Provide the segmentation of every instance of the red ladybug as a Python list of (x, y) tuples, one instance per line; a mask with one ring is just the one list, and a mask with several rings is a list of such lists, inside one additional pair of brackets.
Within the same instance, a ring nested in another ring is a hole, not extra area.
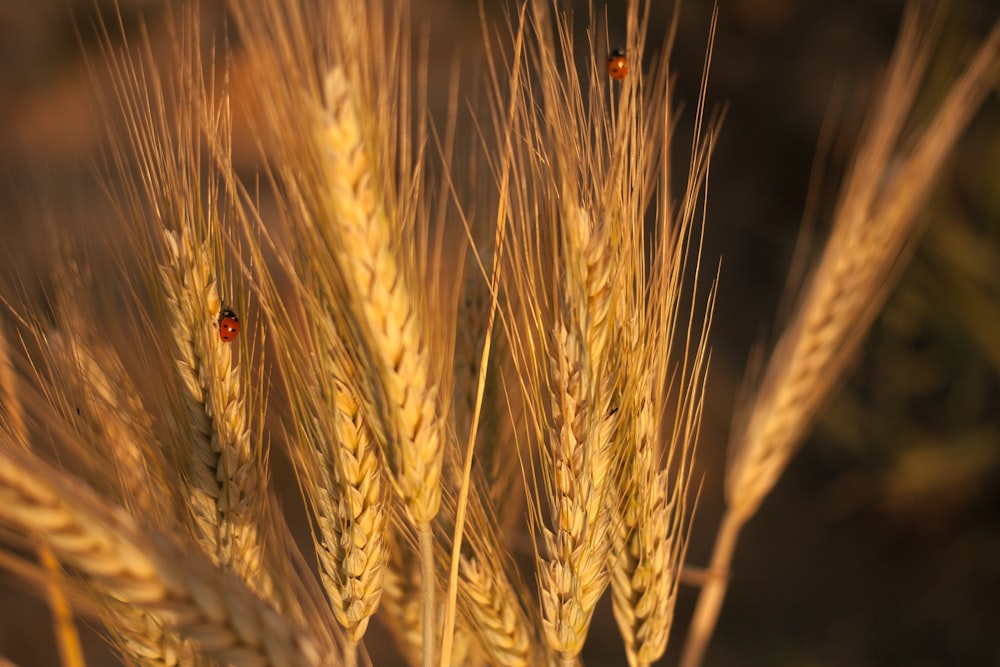
[(620, 81), (624, 80), (628, 74), (628, 62), (624, 52), (620, 49), (615, 49), (610, 53), (607, 63), (608, 74), (613, 80)]
[(219, 329), (220, 337), (223, 342), (230, 342), (237, 336), (240, 330), (240, 325), (239, 318), (233, 310), (227, 308), (222, 310), (219, 319)]

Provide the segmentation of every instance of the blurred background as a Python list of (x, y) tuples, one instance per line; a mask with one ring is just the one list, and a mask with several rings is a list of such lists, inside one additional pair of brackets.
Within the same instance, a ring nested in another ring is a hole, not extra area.
[[(742, 535), (723, 612), (705, 664), (729, 666), (1000, 665), (1000, 289), (1000, 99), (995, 91), (955, 151), (926, 209), (926, 231), (902, 279), (852, 369), (786, 474)], [(726, 0), (721, 2), (708, 99), (727, 114), (713, 162), (703, 262), (722, 267), (712, 340), (713, 355), (698, 462), (704, 481), (689, 548), (689, 564), (706, 564), (722, 506), (722, 473), (730, 422), (753, 346), (773, 341), (823, 125), (832, 121), (837, 137), (821, 156), (828, 169), (817, 199), (816, 234), (824, 237), (841, 174), (895, 37), (905, 3), (897, 0), (844, 0), (820, 3), (791, 0)], [(89, 262), (112, 262), (121, 241), (111, 236), (113, 213), (93, 177), (107, 127), (86, 62), (101, 68), (93, 17), (115, 20), (114, 5), (104, 0), (0, 0), (0, 271), (26, 284), (44, 286), (59, 256), (52, 248), (85, 245)], [(442, 109), (453, 56), (477, 63), (482, 45), (477, 4), (460, 0), (422, 0), (413, 11), (430, 33), (431, 97)], [(48, 612), (12, 575), (0, 571), (0, 655), (25, 666), (56, 664)], [(918, 113), (927, 114), (973, 48), (1000, 16), (995, 0), (946, 1), (937, 53)], [(708, 33), (712, 3), (690, 0), (682, 4), (673, 64), (682, 111), (674, 173), (683, 169)], [(607, 600), (598, 611), (583, 659), (593, 665), (624, 663)], [(123, 24), (135, 36), (145, 16), (154, 45), (164, 46), (161, 0), (119, 0)], [(683, 586), (674, 630), (663, 665), (675, 665), (697, 591)], [(654, 2), (647, 63), (667, 32), (674, 3)], [(236, 159), (251, 174), (256, 149), (244, 126), (237, 126)], [(115, 664), (100, 639), (84, 628), (87, 656), (92, 665)], [(610, 41), (624, 41), (624, 9), (608, 9)], [(207, 23), (225, 25), (221, 2), (202, 0)], [(489, 21), (503, 21), (503, 4), (488, 0), (484, 9)], [(585, 26), (587, 6), (579, 2), (578, 24)], [(296, 492), (293, 484), (280, 491), (292, 503)], [(465, 64), (463, 75), (472, 80), (475, 64)]]

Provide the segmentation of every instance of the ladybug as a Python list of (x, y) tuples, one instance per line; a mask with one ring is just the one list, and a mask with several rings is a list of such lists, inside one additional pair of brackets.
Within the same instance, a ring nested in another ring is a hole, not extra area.
[(620, 81), (624, 80), (628, 74), (628, 62), (624, 52), (620, 49), (614, 49), (608, 57), (607, 64), (608, 73), (612, 80)]
[(219, 331), (221, 340), (228, 343), (234, 339), (238, 334), (240, 330), (240, 325), (239, 318), (233, 310), (226, 308), (221, 311), (219, 319)]

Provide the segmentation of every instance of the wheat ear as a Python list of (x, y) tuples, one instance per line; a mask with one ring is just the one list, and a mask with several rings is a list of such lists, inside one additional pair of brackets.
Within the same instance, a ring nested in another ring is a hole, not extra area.
[(0, 442), (0, 522), (13, 529), (42, 537), (51, 547), (58, 558), (86, 576), (96, 597), (113, 599), (155, 617), (166, 627), (196, 642), (205, 654), (232, 665), (326, 665), (331, 647), (326, 647), (300, 628), (294, 627), (254, 595), (242, 582), (228, 576), (201, 558), (185, 555), (166, 537), (142, 534), (130, 518), (105, 506), (99, 499), (68, 477), (38, 461), (11, 450), (9, 437)]
[(369, 150), (364, 141), (357, 103), (342, 69), (334, 67), (325, 81), (326, 103), (321, 144), (324, 151), (333, 220), (343, 244), (341, 257), (351, 279), (356, 306), (362, 314), (370, 341), (385, 372), (385, 390), (391, 422), (386, 430), (400, 441), (389, 443), (388, 451), (407, 510), (416, 524), (428, 524), (437, 513), (440, 503), (440, 476), (443, 450), (428, 356), (420, 316), (415, 307), (419, 302), (410, 291), (407, 276), (394, 249), (399, 231), (392, 226), (375, 190)]
[(549, 647), (571, 663), (583, 647), (593, 610), (608, 584), (609, 533), (613, 517), (610, 486), (613, 476), (615, 450), (612, 439), (616, 417), (612, 410), (606, 353), (610, 337), (612, 289), (610, 274), (611, 255), (603, 229), (595, 229), (591, 217), (580, 206), (565, 204), (560, 219), (562, 264), (554, 270), (560, 281), (554, 339), (550, 346), (550, 385), (553, 393), (552, 420), (547, 448), (550, 459), (550, 504), (551, 528), (543, 531), (546, 559), (540, 574), (543, 624)]
[(115, 101), (124, 120), (124, 129), (112, 140), (112, 163), (123, 182), (120, 205), (130, 224), (145, 218), (154, 222), (153, 238), (143, 238), (144, 229), (135, 230), (133, 243), (147, 257), (161, 256), (156, 270), (166, 326), (174, 343), (172, 352), (176, 383), (182, 396), (187, 432), (177, 437), (175, 460), (188, 463), (184, 479), (192, 528), (202, 549), (216, 562), (236, 572), (265, 596), (270, 594), (270, 579), (263, 570), (261, 536), (257, 529), (263, 518), (266, 494), (265, 452), (252, 450), (247, 424), (249, 411), (239, 368), (232, 359), (234, 345), (221, 341), (218, 326), (221, 304), (216, 284), (218, 268), (223, 262), (220, 177), (218, 165), (204, 166), (200, 149), (205, 138), (215, 147), (227, 144), (231, 133), (227, 93), (217, 97), (206, 83), (206, 66), (201, 60), (198, 12), (190, 11), (170, 20), (175, 56), (172, 69), (161, 70), (148, 39), (144, 39), (141, 55), (114, 53), (112, 38), (103, 27), (103, 47), (109, 58)]
[[(137, 393), (120, 360), (108, 346), (94, 336), (76, 308), (64, 300), (60, 313), (65, 338), (50, 336), (52, 360), (71, 366), (63, 376), (68, 380), (57, 384), (77, 399), (79, 413), (76, 419), (83, 433), (87, 448), (97, 464), (111, 469), (116, 478), (111, 490), (115, 499), (135, 517), (162, 530), (176, 526), (174, 511), (177, 506), (176, 494), (167, 481), (165, 464), (157, 448), (150, 417), (138, 400)], [(109, 598), (101, 598), (100, 613), (112, 641), (133, 664), (152, 666), (195, 665), (196, 658), (191, 646), (165, 627), (160, 620), (143, 611)]]
[(469, 624), (475, 638), (490, 664), (512, 667), (526, 667), (536, 664), (535, 647), (520, 603), (504, 577), (498, 575), (496, 562), (483, 562), (481, 559), (461, 557), (460, 576), (462, 583), (460, 590)]
[(59, 307), (60, 330), (48, 335), (50, 364), (57, 376), (52, 383), (66, 393), (65, 402), (77, 404), (76, 425), (85, 439), (88, 450), (85, 455), (103, 475), (115, 479), (101, 479), (101, 487), (109, 487), (116, 500), (134, 516), (143, 517), (160, 529), (175, 524), (176, 493), (170, 483), (167, 463), (158, 445), (151, 417), (139, 398), (139, 393), (114, 349), (98, 336), (76, 305), (71, 304), (73, 296), (66, 296)]
[[(933, 119), (920, 129), (910, 150), (901, 149), (900, 135), (911, 110), (929, 58), (929, 47), (918, 13), (911, 8), (905, 15), (883, 90), (841, 193), (831, 236), (792, 320), (776, 344), (746, 420), (734, 427), (726, 473), (726, 511), (719, 528), (710, 568), (716, 575), (729, 570), (739, 532), (773, 487), (806, 434), (820, 406), (843, 373), (885, 301), (915, 238), (919, 211), (948, 153), (1000, 74), (1000, 21), (995, 26), (961, 76), (953, 84)], [(709, 580), (699, 597), (681, 664), (685, 667), (700, 666), (727, 588), (724, 575)]]
[(164, 231), (169, 260), (161, 269), (161, 280), (169, 310), (176, 355), (175, 368), (183, 390), (193, 449), (190, 455), (190, 498), (192, 514), (199, 532), (203, 550), (218, 564), (231, 568), (256, 589), (267, 594), (269, 587), (268, 578), (262, 574), (262, 547), (258, 533), (263, 504), (264, 482), (259, 462), (250, 447), (250, 438), (246, 423), (246, 405), (239, 373), (232, 361), (232, 347), (220, 339), (217, 323), (221, 307), (209, 258), (214, 256), (206, 241), (199, 242), (192, 231), (185, 229), (178, 232)]
[(105, 626), (111, 634), (110, 640), (132, 664), (144, 667), (172, 667), (176, 665), (191, 667), (201, 665), (206, 662), (196, 650), (191, 642), (183, 640), (172, 630), (165, 628), (163, 623), (154, 615), (141, 610), (129, 604), (125, 604), (113, 599), (103, 598), (99, 602), (102, 606), (100, 613)]
[(346, 276), (353, 304), (359, 314), (382, 379), (382, 389), (386, 403), (384, 431), (389, 437), (385, 451), (407, 513), (418, 528), (423, 580), (424, 666), (433, 663), (434, 609), (433, 545), (430, 524), (438, 512), (441, 498), (442, 438), (423, 322), (406, 272), (393, 248), (402, 229), (393, 226), (375, 187), (371, 156), (364, 140), (357, 102), (342, 68), (334, 67), (325, 80), (326, 104), (321, 138), (328, 192), (338, 243), (337, 251)]
[[(386, 557), (385, 532), (389, 509), (382, 469), (376, 453), (374, 437), (368, 428), (357, 400), (347, 386), (327, 379), (323, 398), (319, 397), (298, 419), (302, 443), (299, 454), (302, 458), (299, 469), (307, 499), (313, 509), (318, 530), (316, 545), (322, 580), (336, 619), (347, 630), (349, 661), (354, 661), (355, 645), (362, 639), (371, 617), (377, 610), (382, 593)], [(332, 404), (332, 415), (319, 412), (328, 402)], [(299, 397), (295, 402), (305, 404), (306, 400)]]
[(610, 512), (601, 489), (594, 480), (607, 479), (610, 462), (596, 457), (591, 448), (594, 431), (592, 400), (588, 393), (590, 378), (586, 371), (587, 363), (581, 336), (561, 322), (553, 352), (553, 386), (555, 401), (550, 442), (552, 494), (550, 498), (552, 529), (542, 530), (547, 557), (540, 573), (543, 625), (549, 646), (562, 655), (567, 664), (573, 663), (583, 646), (592, 613), (608, 582), (607, 560), (609, 544), (605, 539), (610, 520)]
[(780, 476), (825, 397), (842, 373), (886, 299), (899, 262), (916, 229), (920, 207), (948, 152), (986, 95), (999, 70), (1000, 22), (960, 79), (953, 86), (933, 121), (924, 127), (914, 148), (906, 152), (894, 150), (926, 67), (928, 45), (921, 43), (918, 17), (911, 13), (904, 20), (897, 51), (878, 110), (859, 150), (835, 217), (834, 230), (794, 319), (776, 345), (748, 418), (734, 439), (726, 484), (727, 502), (734, 512), (751, 516)]
[(656, 357), (666, 357), (662, 350), (665, 332), (647, 339), (655, 344), (644, 352), (636, 349), (629, 357), (646, 369), (630, 369), (636, 378), (632, 391), (625, 390), (624, 409), (630, 414), (621, 421), (619, 435), (634, 448), (622, 466), (624, 500), (616, 507), (620, 515), (614, 526), (612, 581), (613, 610), (625, 645), (627, 658), (631, 667), (648, 666), (660, 659), (665, 652), (673, 620), (680, 572), (687, 544), (686, 531), (689, 518), (688, 499), (694, 452), (701, 421), (707, 360), (707, 335), (714, 303), (714, 290), (708, 302), (700, 339), (678, 407), (665, 462), (659, 461), (661, 424), (657, 417), (663, 404), (666, 362), (657, 362)]
[[(532, 665), (548, 662), (540, 643), (541, 632), (539, 619), (524, 607), (523, 601), (528, 598), (518, 577), (506, 564), (512, 560), (502, 545), (502, 531), (489, 500), (492, 486), (479, 471), (459, 462), (466, 455), (452, 447), (447, 454), (448, 468), (464, 468), (461, 476), (469, 475), (465, 488), (467, 495), (446, 496), (444, 508), (437, 521), (438, 549), (437, 568), (442, 578), (454, 578), (455, 600), (455, 634), (458, 639), (467, 638), (478, 647), (478, 652), (488, 664), (505, 665)], [(460, 543), (456, 526), (459, 519), (464, 522)], [(465, 511), (458, 512), (463, 502)], [(453, 648), (453, 658), (458, 652)]]

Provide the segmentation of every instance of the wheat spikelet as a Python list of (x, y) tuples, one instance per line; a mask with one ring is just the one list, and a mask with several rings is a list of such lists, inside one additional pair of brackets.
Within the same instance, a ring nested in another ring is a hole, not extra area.
[(231, 664), (250, 665), (327, 665), (323, 644), (300, 628), (295, 628), (257, 598), (242, 583), (223, 574), (203, 560), (184, 555), (166, 538), (142, 536), (128, 517), (110, 510), (64, 475), (11, 451), (8, 437), (0, 445), (0, 520), (10, 528), (42, 536), (59, 558), (87, 576), (97, 597), (106, 596), (157, 618), (163, 625), (194, 641), (205, 654)]

